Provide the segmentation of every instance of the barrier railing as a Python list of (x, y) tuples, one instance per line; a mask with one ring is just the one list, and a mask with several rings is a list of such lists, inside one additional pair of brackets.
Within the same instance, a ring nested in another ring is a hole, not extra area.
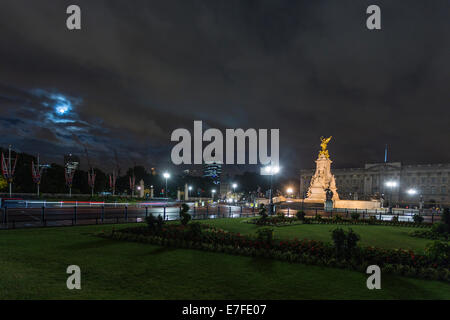
[[(69, 207), (50, 207), (42, 206), (38, 208), (10, 208), (6, 206), (1, 209), (0, 228), (6, 229), (13, 228), (40, 227), (99, 224), (144, 222), (146, 217), (150, 215), (156, 216), (161, 215), (164, 220), (178, 220), (180, 216), (180, 205), (170, 206), (165, 205), (159, 206), (140, 205), (126, 206), (113, 206), (101, 205), (94, 207), (73, 206)], [(433, 223), (440, 220), (440, 213), (432, 211), (394, 210), (390, 213), (385, 209), (334, 209), (326, 212), (323, 208), (309, 208), (303, 210), (308, 217), (319, 215), (327, 217), (338, 215), (345, 217), (350, 217), (355, 213), (359, 214), (359, 218), (365, 219), (372, 216), (380, 220), (391, 220), (395, 215), (399, 221), (412, 221), (415, 213), (424, 217), (424, 221)], [(201, 207), (191, 206), (189, 211), (193, 220), (208, 219), (253, 217), (258, 215), (258, 209), (254, 207), (231, 205), (209, 205)], [(275, 209), (275, 214), (283, 214), (293, 218), (299, 209), (288, 206), (277, 205)]]

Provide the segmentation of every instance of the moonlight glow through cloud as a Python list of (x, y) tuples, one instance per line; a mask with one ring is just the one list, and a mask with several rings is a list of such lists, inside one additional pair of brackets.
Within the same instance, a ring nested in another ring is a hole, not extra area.
[(58, 113), (62, 115), (68, 111), (68, 106), (64, 105), (65, 106), (60, 106), (56, 107), (57, 114)]
[(40, 103), (46, 108), (45, 114), (47, 119), (53, 123), (72, 123), (78, 120), (78, 118), (75, 112), (73, 112), (76, 106), (82, 103), (82, 99), (67, 96), (58, 92), (49, 92), (43, 89), (35, 89), (30, 92), (34, 95), (44, 100)]
[(63, 115), (69, 112), (72, 108), (72, 103), (68, 99), (61, 95), (51, 95), (50, 98), (56, 101), (55, 105), (54, 106), (56, 113), (60, 115)]

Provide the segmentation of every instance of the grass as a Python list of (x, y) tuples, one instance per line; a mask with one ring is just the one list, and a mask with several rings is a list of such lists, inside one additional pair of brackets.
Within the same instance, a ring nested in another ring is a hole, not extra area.
[[(111, 225), (35, 229), (5, 230), (0, 232), (0, 299), (450, 299), (450, 285), (442, 282), (421, 280), (390, 275), (382, 276), (382, 290), (370, 290), (366, 288), (367, 275), (353, 271), (297, 264), (271, 260), (192, 250), (170, 248), (130, 242), (123, 242), (100, 238), (94, 235), (101, 230), (111, 230)], [(81, 290), (67, 290), (66, 285), (66, 267), (73, 264), (81, 266)], [(239, 225), (238, 221), (232, 220), (229, 225)], [(127, 227), (120, 224), (117, 228)], [(218, 220), (214, 223), (224, 223)]]
[[(348, 225), (314, 224), (296, 224), (298, 225), (273, 227), (275, 239), (291, 239), (298, 238), (299, 240), (303, 238), (331, 242), (331, 230), (340, 227), (344, 229), (352, 228), (355, 232), (361, 236), (360, 244), (364, 246), (370, 246), (393, 249), (397, 248), (410, 249), (419, 252), (423, 252), (426, 245), (433, 241), (428, 239), (412, 237), (408, 234), (418, 228), (388, 226), (368, 225)], [(218, 219), (203, 221), (204, 222), (222, 229), (243, 234), (255, 234), (257, 229), (262, 227), (254, 224), (246, 223), (247, 218), (241, 218), (237, 219)]]

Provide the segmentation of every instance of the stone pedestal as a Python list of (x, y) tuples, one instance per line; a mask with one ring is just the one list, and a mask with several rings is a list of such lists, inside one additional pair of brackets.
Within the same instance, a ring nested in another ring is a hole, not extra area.
[(310, 186), (308, 191), (306, 200), (312, 201), (323, 202), (326, 200), (326, 190), (329, 189), (333, 192), (333, 196), (332, 200), (339, 200), (339, 197), (337, 191), (335, 179), (331, 172), (331, 165), (332, 161), (328, 158), (327, 158), (325, 154), (321, 153), (316, 161), (316, 170), (314, 176), (312, 177)]
[(184, 200), (187, 201), (189, 200), (189, 189), (188, 184), (185, 184), (184, 189)]
[(327, 212), (331, 212), (333, 209), (333, 201), (331, 200), (326, 200), (324, 203), (324, 211)]

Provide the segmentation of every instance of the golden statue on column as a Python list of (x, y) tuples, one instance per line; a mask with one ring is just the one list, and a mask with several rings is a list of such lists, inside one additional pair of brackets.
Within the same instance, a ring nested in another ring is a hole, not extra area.
[(326, 138), (321, 137), (321, 144), (320, 144), (322, 149), (319, 153), (319, 158), (323, 153), (328, 160), (329, 158), (329, 154), (327, 148), (327, 146), (330, 141), (332, 137), (331, 135), (330, 137), (325, 139)]

